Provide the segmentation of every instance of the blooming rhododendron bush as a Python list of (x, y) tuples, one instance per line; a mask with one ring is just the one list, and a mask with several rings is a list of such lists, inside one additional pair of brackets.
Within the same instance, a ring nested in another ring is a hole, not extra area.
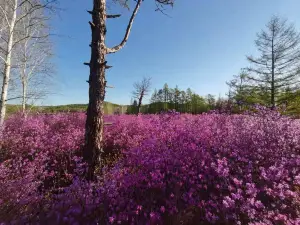
[(84, 167), (81, 158), (81, 151), (83, 143), (85, 114), (32, 115), (25, 119), (15, 115), (6, 121), (6, 126), (1, 138), (0, 191), (0, 222), (11, 224), (160, 224), (300, 224), (300, 122), (263, 109), (255, 114), (241, 115), (209, 114), (203, 115), (181, 115), (174, 113), (155, 115), (123, 116), (108, 116), (104, 119), (114, 124), (105, 128), (104, 147), (105, 153), (116, 153), (114, 159), (110, 160), (111, 155), (105, 154), (109, 161), (99, 174), (98, 181), (89, 183), (81, 177)]

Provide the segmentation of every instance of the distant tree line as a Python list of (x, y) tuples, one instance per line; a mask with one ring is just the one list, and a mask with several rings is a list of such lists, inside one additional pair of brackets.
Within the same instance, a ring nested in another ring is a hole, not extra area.
[(149, 104), (143, 105), (140, 107), (139, 106), (138, 98), (133, 99), (131, 105), (127, 109), (127, 114), (136, 114), (140, 108), (140, 112), (145, 114), (150, 113), (158, 113), (170, 110), (176, 110), (177, 112), (186, 113), (198, 114), (212, 110), (220, 109), (222, 104), (224, 104), (224, 100), (220, 98), (216, 100), (215, 96), (210, 94), (205, 97), (200, 96), (194, 92), (189, 88), (186, 91), (179, 89), (178, 85), (174, 88), (170, 88), (166, 82), (161, 89), (155, 89), (151, 96)]

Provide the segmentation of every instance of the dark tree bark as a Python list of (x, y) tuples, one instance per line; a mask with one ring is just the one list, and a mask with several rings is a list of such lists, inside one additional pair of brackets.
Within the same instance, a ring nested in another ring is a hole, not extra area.
[(97, 167), (101, 167), (101, 154), (103, 151), (102, 140), (103, 142), (104, 112), (104, 105), (106, 81), (105, 76), (105, 70), (112, 67), (107, 65), (106, 55), (110, 53), (114, 53), (120, 50), (127, 42), (134, 19), (143, 0), (138, 0), (135, 8), (129, 21), (124, 38), (120, 44), (112, 48), (108, 48), (105, 44), (106, 30), (106, 18), (118, 18), (120, 15), (106, 15), (106, 0), (93, 0), (93, 11), (88, 11), (92, 16), (92, 22), (89, 22), (92, 30), (91, 55), (90, 63), (84, 63), (90, 67), (90, 73), (88, 82), (89, 84), (89, 101), (87, 111), (87, 116), (85, 128), (85, 145), (83, 155), (84, 160), (88, 163), (88, 170), (85, 177), (89, 180), (95, 179), (95, 171)]
[(140, 113), (141, 106), (142, 104), (142, 100), (144, 96), (144, 93), (142, 92), (139, 98), (138, 104), (138, 108), (137, 112)]
[[(87, 179), (91, 180), (95, 179), (95, 171), (97, 167), (101, 168), (101, 160), (102, 162), (101, 154), (103, 151), (102, 140), (103, 142), (104, 110), (105, 88), (106, 87), (105, 70), (112, 67), (107, 65), (106, 56), (108, 54), (114, 53), (122, 49), (126, 43), (129, 37), (133, 22), (143, 0), (135, 0), (136, 4), (131, 16), (123, 39), (120, 44), (110, 48), (105, 45), (106, 29), (106, 19), (121, 17), (118, 15), (107, 15), (106, 6), (106, 0), (93, 0), (93, 11), (88, 11), (92, 16), (92, 21), (90, 24), (92, 31), (91, 56), (90, 63), (84, 63), (90, 67), (90, 73), (88, 82), (89, 84), (89, 102), (87, 112), (87, 116), (85, 128), (85, 146), (83, 155), (84, 159), (88, 164), (88, 170), (86, 174)], [(173, 5), (173, 0), (155, 0), (158, 6), (163, 5)]]
[(85, 128), (85, 148), (83, 156), (88, 165), (87, 179), (93, 179), (95, 169), (97, 164), (100, 164), (101, 158), (103, 131), (103, 127), (104, 123), (103, 119), (104, 111), (105, 86), (106, 84), (105, 77), (106, 63), (105, 59), (106, 51), (105, 41), (106, 31), (106, 5), (105, 0), (94, 0), (94, 7), (92, 13), (92, 22), (90, 22), (92, 33), (91, 53), (90, 68), (90, 73), (88, 82), (89, 84), (89, 102), (87, 110), (87, 116)]

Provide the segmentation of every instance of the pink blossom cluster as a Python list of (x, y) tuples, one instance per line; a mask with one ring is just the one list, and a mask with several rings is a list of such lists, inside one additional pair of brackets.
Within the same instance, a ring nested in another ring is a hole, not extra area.
[(0, 222), (15, 224), (25, 223), (38, 224), (73, 224), (196, 224), (249, 224), (253, 225), (266, 224), (300, 224), (300, 121), (281, 116), (277, 113), (260, 108), (258, 112), (245, 115), (208, 114), (194, 115), (170, 113), (157, 115), (122, 116), (109, 116), (104, 119), (114, 124), (105, 128), (104, 146), (106, 151), (123, 153), (114, 164), (104, 168), (97, 182), (87, 182), (80, 177), (81, 160), (80, 153), (83, 140), (85, 115), (81, 114), (64, 114), (32, 116), (26, 119), (11, 117), (6, 124), (6, 130), (1, 138), (2, 150), (0, 169), (0, 212), (7, 212), (6, 220), (0, 213)]

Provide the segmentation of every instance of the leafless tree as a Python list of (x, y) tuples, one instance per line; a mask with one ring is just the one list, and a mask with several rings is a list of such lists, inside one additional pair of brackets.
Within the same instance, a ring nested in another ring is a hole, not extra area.
[(269, 103), (273, 109), (278, 102), (277, 98), (280, 93), (281, 92), (288, 87), (292, 89), (298, 88), (300, 71), (300, 34), (295, 29), (294, 24), (288, 24), (287, 21), (277, 17), (273, 17), (266, 26), (266, 29), (257, 34), (257, 39), (255, 42), (257, 48), (261, 55), (257, 58), (250, 56), (247, 57), (252, 66), (247, 69), (251, 73), (249, 77), (252, 82), (252, 85), (261, 89), (265, 90), (269, 97)]
[(137, 111), (137, 113), (140, 113), (140, 109), (142, 104), (142, 102), (145, 96), (149, 94), (150, 89), (151, 85), (151, 78), (147, 78), (145, 77), (139, 82), (135, 82), (133, 86), (134, 88), (133, 94), (132, 92), (134, 98), (138, 100)]
[[(52, 52), (52, 44), (49, 37), (50, 33), (50, 30), (47, 24), (49, 17), (44, 14), (43, 9), (37, 10), (30, 12), (32, 6), (28, 3), (24, 3), (22, 6), (22, 12), (28, 12), (28, 15), (18, 24), (19, 36), (23, 36), (24, 38), (16, 47), (16, 66), (18, 70), (18, 75), (21, 87), (22, 105), (22, 112), (25, 113), (27, 101), (40, 99), (48, 93), (48, 88), (51, 83), (51, 76), (54, 71), (51, 62)], [(33, 38), (38, 37), (40, 38)]]
[(2, 126), (4, 121), (6, 109), (6, 104), (9, 84), (11, 68), (12, 54), (12, 50), (13, 48), (15, 35), (14, 30), (16, 24), (17, 18), (18, 0), (1, 0), (0, 10), (1, 12), (0, 17), (5, 18), (5, 24), (3, 28), (1, 37), (2, 41), (1, 50), (1, 58), (0, 58), (3, 62), (3, 68), (2, 74), (3, 78), (1, 95), (0, 104), (0, 126)]
[[(104, 103), (106, 82), (105, 75), (105, 71), (111, 67), (107, 63), (105, 55), (115, 53), (124, 47), (127, 41), (135, 18), (143, 1), (144, 0), (136, 0), (135, 6), (126, 29), (125, 35), (119, 44), (111, 48), (105, 45), (105, 41), (107, 28), (106, 21), (108, 19), (121, 17), (118, 15), (109, 15), (106, 8), (107, 4), (107, 0), (93, 0), (93, 10), (88, 12), (92, 15), (92, 21), (89, 22), (92, 31), (91, 52), (91, 58), (89, 63), (84, 63), (90, 67), (90, 73), (88, 82), (89, 84), (89, 104), (88, 104), (85, 134), (85, 148), (83, 156), (89, 166), (89, 169), (87, 173), (87, 179), (95, 179), (94, 172), (97, 165), (101, 166), (101, 158), (103, 134), (103, 129), (104, 123), (103, 119), (104, 113)], [(166, 5), (173, 5), (173, 0), (155, 0), (156, 3), (161, 6)], [(123, 0), (119, 1), (125, 6), (127, 6), (128, 0)]]
[[(0, 58), (3, 64), (1, 73), (2, 72), (3, 77), (0, 103), (0, 125), (3, 125), (4, 120), (6, 111), (6, 103), (8, 100), (8, 94), (9, 84), (11, 77), (11, 71), (14, 65), (14, 58), (16, 51), (18, 45), (22, 42), (28, 39), (39, 39), (44, 37), (39, 36), (40, 34), (33, 33), (29, 33), (25, 36), (26, 29), (20, 29), (22, 23), (27, 27), (33, 26), (39, 21), (37, 16), (31, 19), (29, 23), (23, 23), (23, 22), (28, 16), (32, 15), (36, 12), (42, 10), (46, 11), (49, 10), (54, 10), (53, 5), (57, 0), (0, 0), (0, 17), (3, 20), (4, 26), (1, 32), (1, 41), (0, 50), (1, 48)], [(23, 10), (25, 5), (31, 6), (27, 10)]]

